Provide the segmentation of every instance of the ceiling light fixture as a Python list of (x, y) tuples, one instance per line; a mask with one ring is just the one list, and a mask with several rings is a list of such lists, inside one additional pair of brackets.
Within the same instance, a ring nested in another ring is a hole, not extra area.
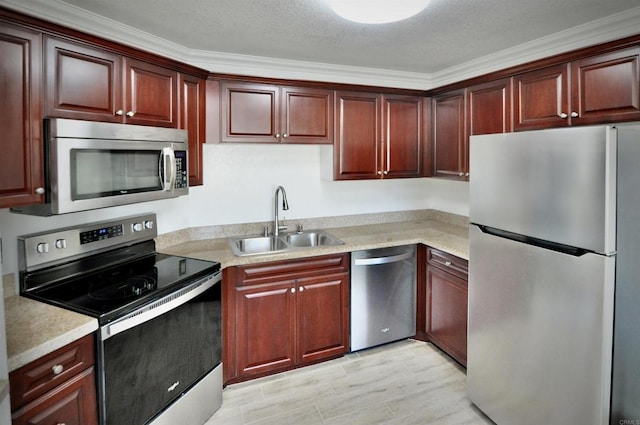
[(348, 20), (360, 23), (373, 24), (378, 24), (394, 22), (406, 19), (417, 14), (426, 8), (430, 0), (328, 0), (330, 7), (340, 16)]

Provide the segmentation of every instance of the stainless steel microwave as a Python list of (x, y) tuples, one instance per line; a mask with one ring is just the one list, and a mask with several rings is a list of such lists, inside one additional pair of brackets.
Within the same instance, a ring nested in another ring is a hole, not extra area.
[(11, 209), (13, 211), (28, 214), (46, 216), (176, 197), (188, 194), (188, 143), (186, 130), (64, 119), (44, 119), (45, 148), (45, 203)]

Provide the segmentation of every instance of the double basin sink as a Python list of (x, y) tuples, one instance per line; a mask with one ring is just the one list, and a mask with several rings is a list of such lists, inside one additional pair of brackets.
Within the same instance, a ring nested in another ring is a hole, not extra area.
[(342, 245), (344, 242), (321, 230), (308, 230), (310, 231), (283, 233), (278, 236), (255, 236), (233, 237), (228, 239), (228, 243), (234, 255), (238, 256), (259, 255), (288, 252), (300, 249), (328, 246)]

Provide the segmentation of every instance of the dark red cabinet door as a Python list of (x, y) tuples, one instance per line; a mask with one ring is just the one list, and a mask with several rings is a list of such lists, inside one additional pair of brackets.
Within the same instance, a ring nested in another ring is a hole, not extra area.
[(46, 37), (46, 59), (45, 63), (46, 77), (46, 90), (45, 115), (51, 117), (104, 121), (105, 122), (122, 122), (124, 115), (118, 115), (118, 111), (123, 109), (122, 72), (122, 56), (103, 50), (94, 48), (51, 37)]
[(187, 129), (189, 145), (188, 159), (189, 179), (189, 186), (203, 185), (203, 145), (205, 141), (206, 133), (205, 125), (206, 119), (206, 80), (184, 74), (180, 74), (179, 78), (180, 94), (179, 129)]
[(380, 153), (380, 96), (373, 93), (347, 92), (338, 92), (336, 100), (336, 115), (338, 120), (337, 131), (334, 147), (334, 179), (339, 180), (379, 178), (381, 160)]
[(514, 76), (514, 130), (516, 131), (567, 126), (570, 122), (568, 118), (569, 111), (568, 90), (568, 65), (562, 64)]
[(4, 208), (44, 202), (44, 196), (38, 192), (44, 187), (43, 172), (43, 152), (41, 98), (42, 39), (40, 33), (29, 29), (0, 22), (0, 106), (0, 126), (2, 133), (0, 144), (3, 154), (3, 165), (0, 169), (0, 208)]
[(434, 152), (433, 177), (445, 177), (464, 180), (468, 167), (468, 137), (465, 132), (465, 93), (463, 89), (435, 97), (432, 101), (433, 145)]
[(382, 170), (384, 178), (393, 177), (418, 177), (422, 176), (423, 140), (424, 135), (423, 120), (423, 99), (419, 97), (399, 96), (384, 95), (382, 100), (383, 110), (383, 128), (382, 139), (383, 159)]
[(632, 48), (595, 56), (576, 61), (571, 63), (571, 70), (572, 94), (570, 118), (573, 125), (640, 120), (640, 47)]

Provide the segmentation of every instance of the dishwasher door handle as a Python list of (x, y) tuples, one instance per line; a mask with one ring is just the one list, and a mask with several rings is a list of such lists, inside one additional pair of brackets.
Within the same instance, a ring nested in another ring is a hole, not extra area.
[(387, 264), (391, 263), (398, 262), (409, 259), (413, 257), (414, 254), (413, 251), (401, 254), (392, 256), (380, 257), (371, 258), (355, 259), (353, 264), (357, 266), (362, 265), (364, 266), (369, 265), (376, 265)]

